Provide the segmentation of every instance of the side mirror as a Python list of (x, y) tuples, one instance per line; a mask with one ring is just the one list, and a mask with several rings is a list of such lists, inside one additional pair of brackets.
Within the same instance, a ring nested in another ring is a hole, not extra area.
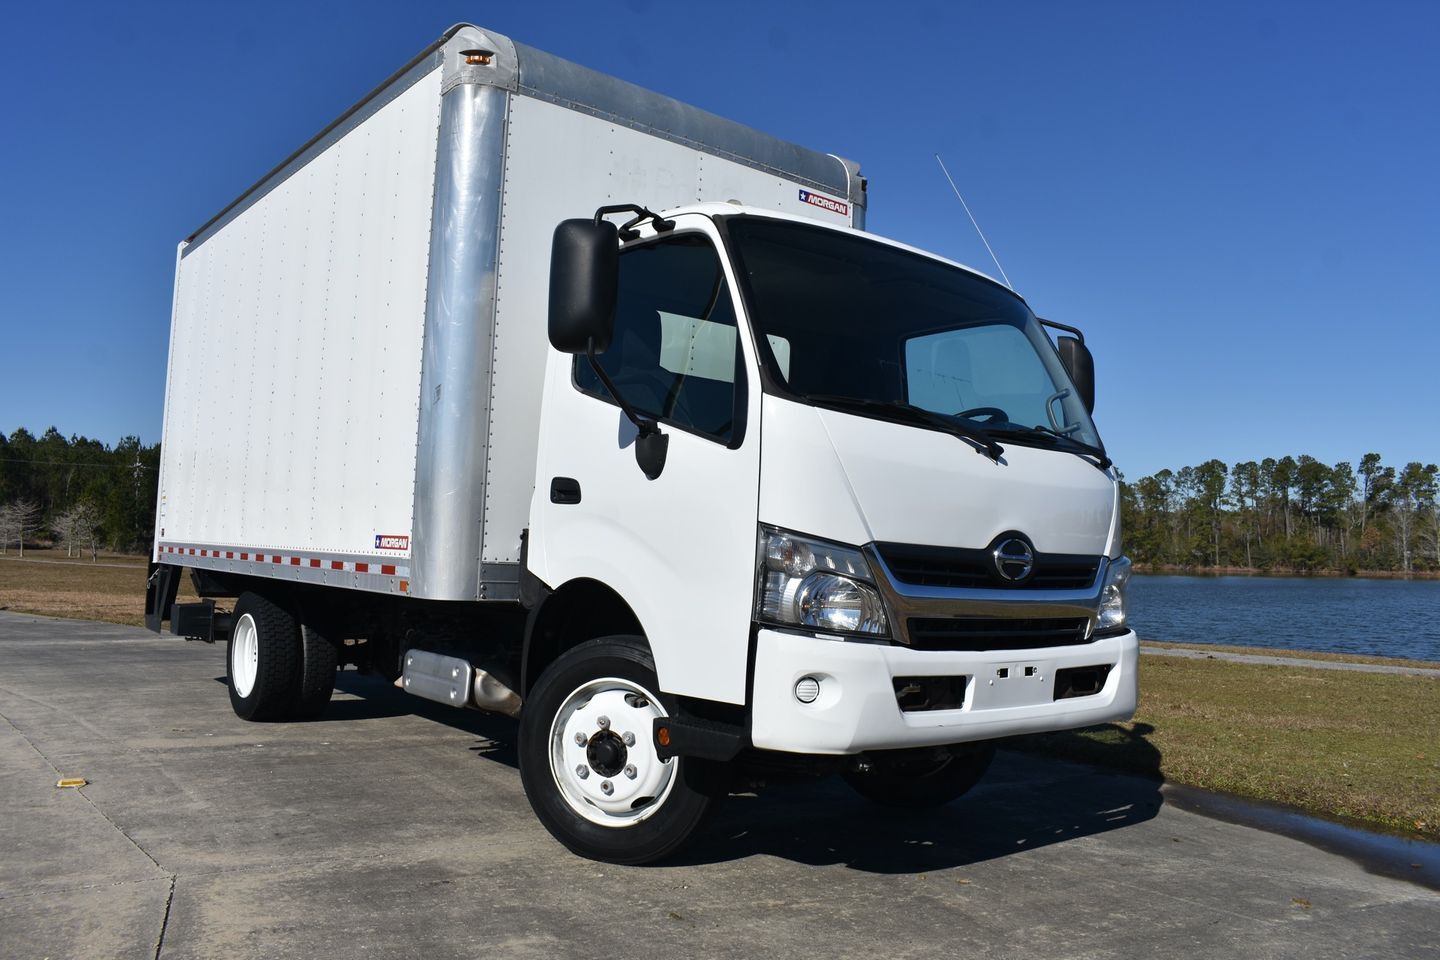
[(1075, 386), (1087, 412), (1093, 413), (1095, 399), (1094, 366), (1092, 354), (1080, 339), (1073, 337), (1063, 336), (1058, 338), (1057, 349), (1062, 363)]
[(548, 333), (552, 346), (562, 352), (574, 354), (586, 353), (592, 344), (597, 355), (608, 349), (613, 335), (618, 283), (618, 229), (612, 222), (587, 219), (571, 219), (560, 222), (553, 235), (550, 273)]
[(635, 458), (648, 480), (658, 479), (665, 466), (669, 438), (661, 432), (655, 420), (639, 413), (625, 398), (596, 358), (607, 350), (613, 337), (618, 290), (619, 229), (613, 223), (600, 219), (569, 219), (561, 222), (553, 234), (549, 292), (548, 336), (554, 349), (568, 354), (586, 354), (592, 369), (637, 431)]

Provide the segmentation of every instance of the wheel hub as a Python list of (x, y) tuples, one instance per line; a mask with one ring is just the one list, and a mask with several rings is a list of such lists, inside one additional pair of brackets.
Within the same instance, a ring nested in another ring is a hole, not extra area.
[(586, 756), (590, 767), (598, 774), (604, 777), (615, 777), (624, 770), (628, 756), (628, 751), (621, 737), (611, 730), (601, 730), (589, 739), (586, 750)]

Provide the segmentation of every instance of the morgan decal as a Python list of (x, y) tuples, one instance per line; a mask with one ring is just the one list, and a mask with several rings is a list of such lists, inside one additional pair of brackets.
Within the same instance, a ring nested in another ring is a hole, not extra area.
[(816, 206), (833, 213), (843, 216), (849, 216), (849, 204), (805, 189), (799, 189), (799, 201)]

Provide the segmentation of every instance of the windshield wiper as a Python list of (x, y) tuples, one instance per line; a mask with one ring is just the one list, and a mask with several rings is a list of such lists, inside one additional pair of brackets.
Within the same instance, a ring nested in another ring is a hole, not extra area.
[(1042, 441), (1052, 446), (1058, 446), (1062, 441), (1069, 445), (1071, 452), (1095, 458), (1097, 467), (1102, 470), (1108, 469), (1113, 463), (1102, 448), (1076, 439), (1066, 434), (1044, 426), (1027, 427), (1019, 424), (1012, 423), (1003, 428), (992, 428), (992, 432), (999, 435), (1028, 440)]
[(812, 403), (861, 411), (901, 416), (911, 423), (925, 426), (954, 435), (969, 442), (976, 452), (997, 462), (1005, 449), (985, 431), (962, 420), (899, 401), (887, 401), (838, 395), (810, 394), (805, 398)]

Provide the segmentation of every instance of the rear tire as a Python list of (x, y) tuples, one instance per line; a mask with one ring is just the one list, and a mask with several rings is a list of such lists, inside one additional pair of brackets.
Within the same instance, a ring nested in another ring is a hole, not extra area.
[(846, 783), (860, 795), (877, 804), (896, 808), (917, 810), (938, 807), (959, 798), (981, 779), (993, 760), (995, 749), (993, 742), (983, 741), (940, 748), (896, 751), (878, 755), (872, 762), (871, 769), (864, 772), (847, 772), (842, 775)]
[(261, 595), (247, 592), (239, 596), (233, 612), (233, 624), (228, 649), (228, 685), (231, 704), (237, 716), (250, 721), (272, 721), (288, 719), (295, 711), (299, 697), (304, 658), (299, 624), (288, 611)]
[(333, 694), (338, 659), (336, 646), (331, 640), (309, 625), (302, 625), (301, 630), (302, 652), (302, 667), (299, 692), (294, 712), (295, 718), (305, 720), (315, 719), (322, 715)]
[(652, 656), (642, 637), (618, 636), (589, 641), (565, 653), (545, 671), (526, 700), (519, 729), (519, 765), (524, 790), (538, 818), (552, 835), (574, 853), (590, 859), (619, 864), (645, 864), (675, 853), (690, 839), (712, 805), (712, 790), (705, 789), (706, 765), (687, 757), (659, 761), (653, 742), (653, 719), (675, 713), (674, 699), (660, 693)]

